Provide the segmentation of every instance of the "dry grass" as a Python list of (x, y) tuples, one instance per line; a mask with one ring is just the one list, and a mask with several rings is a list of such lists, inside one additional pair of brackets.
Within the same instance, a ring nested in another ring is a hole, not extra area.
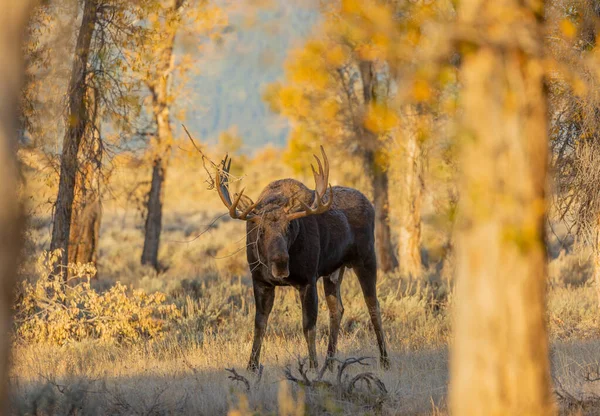
[[(280, 383), (285, 380), (283, 369), (285, 365), (296, 363), (296, 356), (304, 353), (304, 345), (299, 338), (272, 336), (268, 338), (264, 361), (265, 369), (261, 380), (255, 385), (252, 377), (243, 370), (250, 343), (246, 339), (240, 342), (216, 336), (206, 337), (202, 344), (195, 347), (182, 349), (175, 345), (156, 345), (152, 348), (141, 347), (126, 350), (105, 346), (78, 345), (65, 348), (31, 346), (21, 351), (15, 371), (20, 376), (13, 382), (20, 414), (26, 414), (34, 405), (43, 406), (50, 392), (62, 409), (71, 405), (73, 398), (60, 392), (57, 386), (80, 391), (84, 415), (96, 407), (99, 414), (113, 413), (124, 414), (134, 413), (147, 414), (181, 413), (192, 414), (225, 414), (230, 408), (239, 406), (239, 394), (247, 394), (250, 408), (263, 413), (277, 412), (277, 395)], [(437, 350), (417, 354), (408, 352), (393, 354), (393, 369), (387, 372), (371, 369), (385, 384), (389, 393), (381, 406), (385, 414), (428, 413), (431, 409), (432, 397), (437, 406), (442, 406), (447, 384), (447, 353)], [(336, 401), (326, 393), (307, 392), (312, 410), (331, 411), (340, 408), (353, 413), (371, 413), (374, 407), (348, 400)], [(375, 349), (365, 348), (363, 340), (344, 339), (341, 345), (342, 356), (370, 353), (375, 356)], [(248, 394), (243, 384), (231, 383), (226, 368), (234, 367), (249, 378), (254, 386)], [(156, 404), (161, 410), (153, 413), (148, 410)], [(322, 342), (318, 345), (322, 352), (326, 345)], [(45, 358), (42, 363), (39, 359), (42, 353)], [(353, 369), (353, 374), (364, 369)]]
[[(392, 358), (392, 370), (383, 372), (374, 359), (368, 368), (351, 367), (349, 375), (371, 370), (386, 385), (386, 396), (362, 383), (354, 398), (325, 389), (305, 389), (285, 380), (284, 369), (288, 364), (297, 375), (297, 358), (307, 356), (301, 329), (301, 313), (297, 295), (292, 288), (279, 288), (264, 347), (264, 373), (259, 381), (244, 371), (251, 345), (254, 309), (251, 282), (245, 262), (245, 225), (224, 217), (214, 222), (223, 212), (214, 193), (206, 191), (201, 169), (191, 158), (173, 164), (177, 167), (168, 175), (167, 200), (160, 257), (165, 270), (160, 274), (139, 265), (143, 235), (143, 220), (136, 210), (136, 198), (130, 196), (137, 180), (144, 177), (135, 166), (118, 173), (104, 208), (100, 245), (99, 280), (91, 283), (96, 292), (105, 293), (118, 282), (149, 293), (160, 291), (167, 294), (166, 302), (176, 305), (182, 317), (161, 337), (123, 344), (110, 339), (87, 339), (60, 345), (17, 339), (13, 355), (12, 382), (15, 414), (138, 414), (151, 415), (174, 414), (296, 414), (288, 410), (305, 401), (307, 414), (445, 414), (448, 377), (447, 349), (450, 338), (452, 297), (446, 272), (442, 279), (439, 264), (431, 264), (423, 280), (411, 281), (396, 274), (380, 275), (378, 290)], [(550, 263), (549, 307), (548, 322), (553, 341), (552, 356), (554, 376), (564, 395), (567, 391), (571, 398), (560, 402), (564, 413), (579, 412), (590, 414), (599, 409), (600, 383), (585, 381), (585, 376), (600, 357), (600, 325), (595, 292), (590, 281), (591, 266), (587, 255), (556, 251)], [(378, 356), (358, 282), (350, 272), (342, 287), (345, 311), (340, 342), (340, 357)], [(50, 221), (48, 205), (43, 203), (48, 193), (35, 178), (30, 183), (32, 219), (29, 234), (29, 259), (23, 272), (31, 282), (36, 281), (35, 258), (49, 243)], [(263, 159), (259, 169), (250, 167), (245, 180), (255, 192), (269, 179), (288, 175), (278, 166), (276, 172), (265, 172)], [(322, 362), (326, 350), (328, 318), (321, 285), (317, 348)], [(442, 240), (434, 217), (424, 230), (424, 250), (436, 250)], [(251, 390), (247, 393), (244, 384), (230, 381), (224, 368), (233, 368), (250, 380)], [(326, 373), (325, 379), (334, 380), (334, 374)]]

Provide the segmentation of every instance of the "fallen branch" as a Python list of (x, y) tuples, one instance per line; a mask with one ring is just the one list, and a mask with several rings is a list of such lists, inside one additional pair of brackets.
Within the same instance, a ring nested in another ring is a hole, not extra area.
[(239, 374), (235, 369), (236, 368), (229, 368), (231, 369), (226, 368), (225, 370), (231, 374), (228, 378), (233, 381), (236, 382), (240, 382), (244, 384), (246, 389), (246, 392), (250, 392), (251, 388), (249, 380), (245, 377)]
[[(232, 381), (241, 383), (245, 386), (246, 392), (251, 392), (251, 384), (249, 380), (245, 377), (239, 374), (234, 367), (224, 369), (232, 375), (227, 376)], [(261, 364), (258, 369), (258, 373), (257, 373), (255, 382), (254, 383), (254, 387), (256, 388), (260, 382), (262, 378), (264, 368)]]

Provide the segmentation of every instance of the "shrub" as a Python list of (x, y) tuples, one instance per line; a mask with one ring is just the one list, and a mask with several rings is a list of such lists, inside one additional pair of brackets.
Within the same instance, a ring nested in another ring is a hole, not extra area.
[(567, 252), (563, 249), (556, 258), (549, 261), (549, 282), (552, 287), (580, 287), (592, 283), (593, 269), (592, 254), (584, 250), (577, 252)]
[(15, 308), (16, 336), (27, 342), (47, 342), (60, 344), (87, 339), (94, 339), (122, 343), (130, 343), (145, 339), (160, 337), (167, 328), (169, 322), (173, 323), (179, 320), (181, 314), (175, 305), (165, 304), (166, 296), (160, 292), (148, 294), (141, 290), (128, 290), (126, 286), (117, 283), (102, 294), (91, 287), (90, 278), (96, 274), (93, 264), (68, 264), (68, 279), (64, 281), (52, 272), (53, 268), (60, 256), (60, 251), (50, 252), (44, 252), (39, 258), (37, 264), (37, 281), (33, 282), (23, 281)]

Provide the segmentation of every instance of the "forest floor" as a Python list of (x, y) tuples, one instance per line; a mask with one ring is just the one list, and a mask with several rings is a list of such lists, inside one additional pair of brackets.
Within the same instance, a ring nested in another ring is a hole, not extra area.
[[(134, 193), (126, 192), (140, 178), (126, 172), (111, 191), (115, 201), (104, 204), (97, 280), (92, 282), (93, 289), (101, 294), (118, 282), (149, 293), (160, 292), (181, 312), (181, 318), (154, 339), (127, 341), (93, 339), (60, 343), (15, 341), (11, 379), (15, 415), (88, 414), (158, 415), (173, 414), (231, 415), (260, 414), (300, 415), (307, 414), (447, 414), (448, 351), (451, 340), (452, 291), (451, 260), (440, 262), (439, 249), (445, 243), (435, 224), (426, 223), (423, 232), (424, 258), (429, 263), (422, 278), (412, 280), (394, 273), (379, 275), (378, 291), (392, 365), (388, 372), (378, 367), (378, 352), (358, 283), (351, 271), (344, 281), (342, 296), (345, 307), (338, 358), (375, 357), (349, 367), (338, 377), (337, 368), (324, 374), (322, 383), (314, 383), (318, 373), (309, 370), (304, 380), (298, 365), (307, 354), (301, 327), (301, 310), (295, 289), (279, 288), (262, 352), (263, 373), (259, 378), (245, 370), (251, 347), (254, 313), (251, 281), (245, 259), (245, 224), (226, 218), (216, 196), (188, 167), (169, 174), (160, 258), (163, 269), (160, 273), (139, 264), (143, 240), (143, 224)], [(557, 402), (564, 414), (599, 414), (600, 406), (600, 364), (600, 320), (590, 258), (555, 237), (549, 242), (548, 327), (551, 339), (551, 360)], [(37, 257), (49, 246), (51, 213), (47, 202), (54, 191), (38, 173), (29, 183), (31, 217), (24, 274), (31, 282), (40, 276), (35, 267)], [(328, 312), (319, 283), (318, 355), (323, 363), (328, 333)], [(283, 176), (284, 172), (262, 172), (252, 190), (269, 178)], [(231, 380), (227, 368), (237, 370), (239, 381)], [(352, 386), (352, 379), (362, 373), (363, 377)], [(290, 374), (301, 382), (288, 381)]]
[[(263, 372), (260, 379), (245, 370), (251, 344), (254, 309), (251, 282), (244, 261), (244, 224), (224, 219), (209, 227), (220, 211), (199, 213), (171, 212), (167, 216), (161, 257), (166, 268), (161, 274), (138, 265), (142, 234), (138, 220), (117, 211), (105, 214), (100, 250), (99, 279), (92, 284), (100, 293), (117, 281), (149, 292), (160, 291), (184, 313), (178, 327), (158, 339), (129, 343), (118, 343), (93, 340), (60, 344), (17, 342), (13, 356), (14, 363), (12, 377), (16, 414), (223, 414), (236, 411), (240, 414), (305, 414), (297, 411), (299, 401), (307, 404), (309, 414), (445, 414), (448, 383), (448, 346), (450, 341), (452, 299), (447, 282), (433, 266), (420, 280), (410, 280), (395, 274), (380, 275), (378, 288), (392, 364), (391, 370), (385, 371), (378, 366), (376, 345), (358, 283), (351, 273), (345, 280), (342, 293), (345, 309), (338, 358), (375, 357), (362, 364), (351, 365), (337, 381), (337, 367), (323, 377), (332, 387), (306, 386), (286, 380), (286, 366), (300, 381), (299, 360), (306, 356), (306, 346), (302, 335), (300, 306), (295, 291), (290, 288), (279, 289), (263, 350)], [(548, 292), (548, 325), (552, 340), (551, 356), (557, 399), (565, 413), (582, 410), (593, 415), (600, 400), (600, 381), (589, 381), (600, 376), (600, 326), (589, 261), (586, 257), (559, 250), (550, 263), (550, 282)], [(327, 342), (328, 316), (321, 285), (318, 329), (318, 351), (322, 364)], [(38, 251), (43, 248), (50, 219), (37, 218), (29, 237)], [(358, 382), (354, 389), (348, 385), (353, 376), (370, 371), (385, 385), (385, 393), (374, 383)], [(225, 368), (232, 368), (249, 381), (249, 391), (243, 381), (231, 381)], [(306, 376), (314, 381), (318, 374), (311, 370)]]

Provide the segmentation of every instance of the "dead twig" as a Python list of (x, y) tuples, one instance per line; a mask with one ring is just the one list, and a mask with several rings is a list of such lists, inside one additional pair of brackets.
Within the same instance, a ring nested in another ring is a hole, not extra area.
[(582, 376), (586, 382), (595, 382), (600, 381), (600, 364), (596, 363), (597, 364), (592, 364), (585, 366), (585, 368), (582, 372)]
[(245, 377), (239, 374), (235, 369), (236, 368), (226, 368), (225, 370), (231, 374), (228, 378), (233, 381), (235, 382), (239, 382), (243, 383), (246, 389), (246, 392), (250, 392), (251, 388), (251, 386), (249, 380)]
[(561, 402), (564, 407), (572, 409), (583, 409), (596, 406), (600, 400), (600, 398), (596, 395), (577, 397), (568, 391), (563, 385), (557, 377), (553, 377), (555, 387), (554, 392), (557, 397), (559, 402)]
[(338, 366), (337, 383), (338, 385), (342, 385), (342, 377), (347, 368), (352, 365), (357, 364), (365, 366), (370, 365), (364, 361), (369, 359), (373, 359), (373, 357), (361, 357), (357, 358), (349, 358), (343, 361), (337, 359), (333, 359), (341, 364)]
[(196, 143), (192, 137), (188, 130), (184, 124), (181, 124), (183, 128), (194, 147), (200, 154), (202, 158), (203, 167), (208, 175), (208, 179), (206, 181), (209, 185), (208, 189), (210, 190), (215, 189), (215, 180), (212, 175), (206, 164), (208, 161), (214, 170), (219, 168), (217, 164), (216, 164), (209, 158), (206, 155), (202, 150)]
[[(233, 381), (243, 383), (246, 389), (246, 392), (250, 392), (251, 388), (251, 384), (249, 380), (245, 377), (239, 374), (234, 368), (229, 368), (224, 369), (231, 374), (228, 378)], [(262, 379), (264, 368), (265, 367), (261, 364), (258, 369), (258, 370), (254, 384), (254, 388), (256, 389)]]

